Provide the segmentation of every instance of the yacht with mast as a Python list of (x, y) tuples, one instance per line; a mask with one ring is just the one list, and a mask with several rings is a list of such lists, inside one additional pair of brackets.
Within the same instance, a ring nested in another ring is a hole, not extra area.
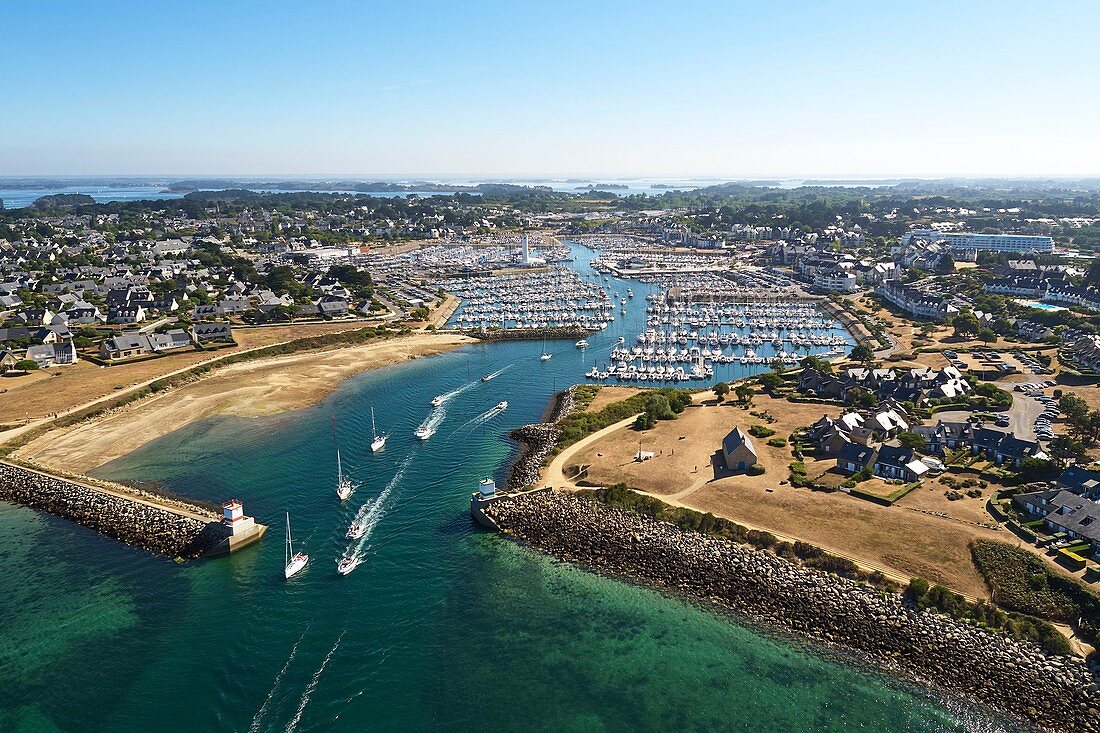
[(339, 447), (337, 447), (337, 465), (338, 471), (336, 493), (338, 497), (341, 501), (346, 501), (354, 491), (355, 487), (352, 481), (343, 474), (342, 469), (342, 465)]
[(309, 556), (301, 552), (294, 552), (292, 541), (289, 513), (286, 513), (286, 542), (284, 556), (285, 560), (284, 575), (286, 579), (290, 579), (294, 575), (304, 568), (308, 562)]
[(377, 430), (373, 405), (371, 409), (372, 429), (373, 439), (371, 445), (372, 451), (376, 452), (380, 450), (385, 446), (387, 438), (386, 434), (380, 434)]

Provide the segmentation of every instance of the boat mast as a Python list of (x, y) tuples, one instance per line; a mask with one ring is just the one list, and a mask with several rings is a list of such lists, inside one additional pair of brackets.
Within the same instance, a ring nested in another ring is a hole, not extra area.
[(286, 545), (284, 548), (285, 564), (289, 564), (289, 560), (293, 551), (290, 525), (289, 518), (289, 513), (286, 513)]
[(378, 437), (375, 421), (374, 409), (372, 405), (371, 409), (372, 425), (372, 432), (374, 439), (377, 439)]

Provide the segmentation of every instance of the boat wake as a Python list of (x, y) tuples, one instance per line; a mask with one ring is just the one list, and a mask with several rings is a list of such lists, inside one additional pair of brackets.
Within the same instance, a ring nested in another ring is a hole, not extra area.
[(260, 730), (260, 726), (280, 685), (281, 681), (295, 657), (299, 646), (305, 635), (305, 631), (293, 645), (289, 656), (284, 664), (275, 677), (272, 687), (260, 708), (255, 715), (250, 725), (249, 729), (250, 733), (255, 733)]
[(433, 408), (426, 419), (420, 425), (414, 434), (419, 438), (423, 433), (429, 437), (434, 434), (446, 416), (447, 410), (445, 401), (438, 406)]
[(502, 406), (498, 405), (482, 413), (456, 428), (454, 432), (457, 433), (465, 429), (471, 431), (482, 425), (503, 412), (506, 408)]
[(510, 369), (512, 365), (508, 365), (501, 369), (491, 373), (483, 377), (481, 381), (486, 382), (497, 377), (505, 372)]
[[(439, 400), (441, 406), (477, 385), (480, 380), (475, 380), (462, 385), (451, 391), (439, 396)], [(489, 375), (490, 379), (497, 374)]]
[(356, 515), (354, 522), (363, 527), (363, 535), (349, 543), (344, 552), (344, 557), (352, 558), (357, 565), (362, 562), (368, 542), (374, 530), (386, 513), (390, 497), (411, 461), (411, 456), (407, 456), (402, 462), (396, 472), (382, 492), (373, 500), (362, 505)]
[(346, 631), (346, 629), (340, 633), (333, 646), (326, 655), (320, 666), (311, 678), (304, 691), (300, 700), (294, 716), (286, 728), (286, 733), (292, 733), (297, 727), (323, 672), (338, 648)]

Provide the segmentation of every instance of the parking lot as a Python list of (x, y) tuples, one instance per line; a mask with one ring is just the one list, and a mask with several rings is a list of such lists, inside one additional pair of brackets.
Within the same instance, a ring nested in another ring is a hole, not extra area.
[[(1020, 403), (1021, 407), (1035, 405), (1034, 410), (1026, 409), (1021, 410), (1021, 420), (1030, 420), (1032, 431), (1031, 439), (1036, 439), (1043, 442), (1048, 442), (1055, 437), (1053, 426), (1054, 421), (1061, 415), (1057, 404), (1058, 400), (1045, 392), (1056, 384), (1053, 380), (1045, 380), (1012, 385), (1013, 395), (1013, 409)], [(1017, 433), (1017, 437), (1030, 437), (1021, 433)]]
[(1002, 350), (984, 349), (975, 349), (967, 353), (960, 353), (950, 349), (943, 349), (943, 355), (952, 365), (970, 372), (977, 376), (1015, 382), (1030, 376), (1044, 376), (1052, 374), (1052, 370), (1044, 367), (1029, 354), (1018, 350), (1008, 353)]

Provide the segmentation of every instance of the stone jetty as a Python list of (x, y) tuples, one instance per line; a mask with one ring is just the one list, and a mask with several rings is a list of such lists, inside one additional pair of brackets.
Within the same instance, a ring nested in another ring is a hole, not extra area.
[(1100, 687), (1094, 671), (1080, 658), (1049, 655), (1035, 644), (983, 629), (937, 612), (914, 610), (901, 596), (795, 564), (768, 552), (690, 531), (582, 497), (546, 489), (499, 498), (484, 511), (505, 533), (557, 558), (733, 612), (750, 621), (854, 652), (878, 667), (931, 688), (957, 694), (994, 709), (1005, 711), (1049, 730), (1079, 733), (1100, 732)]
[(121, 491), (115, 493), (0, 461), (0, 499), (13, 502), (63, 518), (102, 534), (154, 554), (172, 557), (197, 557), (223, 540), (224, 534), (217, 516), (203, 509), (174, 500), (163, 504), (135, 495), (130, 499)]
[(557, 444), (559, 433), (556, 423), (574, 410), (576, 385), (558, 393), (552, 401), (543, 422), (525, 425), (510, 432), (509, 437), (521, 444), (521, 451), (513, 463), (509, 474), (508, 486), (511, 490), (531, 486), (539, 480), (541, 468)]
[(545, 327), (543, 328), (511, 328), (489, 329), (465, 329), (460, 332), (474, 338), (487, 341), (516, 340), (533, 340), (578, 339), (589, 335), (594, 331), (580, 327)]

